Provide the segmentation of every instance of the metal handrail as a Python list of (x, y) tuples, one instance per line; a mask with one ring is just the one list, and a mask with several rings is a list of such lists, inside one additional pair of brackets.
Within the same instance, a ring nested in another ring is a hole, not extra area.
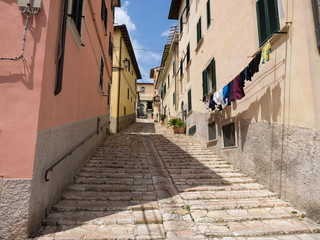
[[(78, 147), (82, 145), (88, 140), (94, 136), (96, 133), (97, 135), (97, 131), (94, 131), (93, 133), (81, 142), (74, 147), (67, 153), (52, 165), (47, 169), (45, 173), (45, 177), (44, 177), (46, 182), (50, 181), (49, 180), (48, 177), (48, 173), (53, 171), (53, 168), (56, 166), (66, 158), (67, 156), (72, 155), (72, 154)], [(102, 126), (102, 128), (108, 124), (106, 122), (106, 124)]]

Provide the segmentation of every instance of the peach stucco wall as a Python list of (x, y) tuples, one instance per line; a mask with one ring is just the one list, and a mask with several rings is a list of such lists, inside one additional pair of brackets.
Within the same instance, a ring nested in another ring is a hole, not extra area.
[(91, 0), (92, 5), (95, 16), (100, 38), (103, 45), (100, 47), (98, 36), (95, 30), (94, 24), (89, 5), (89, 0), (85, 0), (83, 14), (85, 17), (82, 23), (82, 34), (81, 41), (86, 46), (79, 48), (77, 45), (75, 39), (70, 30), (71, 20), (68, 24), (66, 38), (65, 58), (62, 87), (60, 95), (54, 96), (54, 92), (57, 74), (54, 62), (57, 57), (58, 49), (58, 40), (60, 16), (61, 1), (51, 1), (50, 7), (49, 24), (48, 26), (49, 32), (46, 44), (46, 50), (43, 83), (39, 121), (39, 131), (54, 127), (108, 113), (110, 108), (107, 105), (107, 97), (101, 94), (98, 89), (100, 65), (100, 54), (103, 49), (107, 60), (104, 70), (104, 84), (103, 91), (106, 95), (108, 91), (108, 80), (111, 80), (111, 63), (109, 57), (109, 34), (113, 34), (113, 18), (111, 10), (111, 0), (106, 0), (106, 5), (108, 9), (108, 20), (107, 35), (105, 35), (103, 23), (101, 19), (101, 1)]
[[(101, 13), (101, 1), (91, 0), (96, 17), (99, 34), (103, 45), (101, 49), (94, 26), (89, 6), (89, 0), (84, 0), (84, 11), (85, 21), (82, 25), (82, 42), (85, 46), (79, 50), (70, 31), (67, 27), (65, 58), (62, 90), (59, 95), (53, 96), (56, 83), (56, 73), (57, 67), (55, 63), (58, 52), (59, 33), (60, 29), (61, 5), (62, 0), (42, 0), (42, 7), (40, 12), (29, 20), (24, 59), (17, 61), (0, 61), (0, 162), (0, 176), (7, 178), (32, 178), (37, 135), (40, 131), (108, 113), (107, 97), (102, 95), (98, 88), (99, 76), (100, 51), (104, 50), (107, 61), (104, 70), (104, 82), (103, 93), (107, 94), (108, 79), (111, 82), (111, 62), (109, 58), (109, 34), (113, 34), (113, 17), (111, 13), (111, 0), (106, 0), (108, 11), (108, 34), (105, 36)], [(0, 57), (16, 57), (21, 53), (23, 32), (25, 25), (25, 18), (20, 12), (17, 6), (17, 0), (0, 1), (0, 26), (1, 30), (0, 47)]]
[[(45, 43), (47, 28), (49, 1), (43, 1), (43, 6), (40, 12), (34, 17), (30, 18), (26, 41), (26, 47), (24, 56), (24, 60), (15, 61), (0, 61), (0, 146), (0, 176), (7, 178), (30, 178), (32, 174), (37, 132), (38, 117), (43, 69), (43, 63), (45, 48)], [(25, 26), (25, 18), (18, 9), (16, 0), (7, 0), (5, 1), (0, 1), (0, 27), (1, 31), (0, 46), (0, 57), (16, 57), (21, 53), (23, 33)]]

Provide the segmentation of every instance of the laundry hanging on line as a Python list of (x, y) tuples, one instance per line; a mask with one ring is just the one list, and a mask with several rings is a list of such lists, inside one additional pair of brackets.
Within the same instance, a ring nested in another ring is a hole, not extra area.
[[(245, 81), (252, 81), (252, 77), (253, 77), (255, 73), (259, 72), (260, 66), (270, 60), (271, 46), (269, 41), (263, 46), (262, 50), (259, 50), (257, 54), (253, 58), (251, 62), (231, 81), (227, 84), (221, 89), (217, 91), (212, 95), (210, 97), (207, 102), (207, 108), (211, 108), (213, 112), (216, 108), (217, 105), (219, 110), (222, 110), (222, 105), (231, 105), (231, 102), (242, 99), (245, 95), (244, 89), (245, 85)], [(206, 96), (203, 97), (206, 99)]]

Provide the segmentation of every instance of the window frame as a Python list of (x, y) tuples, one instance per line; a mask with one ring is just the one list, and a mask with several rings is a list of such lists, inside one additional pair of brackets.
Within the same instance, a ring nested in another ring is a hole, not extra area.
[[(218, 140), (217, 139), (217, 126), (216, 122), (211, 122), (209, 123), (208, 124), (208, 140), (209, 142), (214, 141)], [(213, 124), (214, 126), (215, 138), (211, 139), (210, 138), (210, 128)]]
[(202, 38), (202, 28), (201, 24), (202, 26), (201, 22), (202, 23), (201, 19), (201, 15), (197, 23), (197, 44), (198, 46)]
[(211, 23), (211, 7), (210, 0), (208, 0), (206, 4), (207, 16), (207, 29), (210, 27)]
[[(222, 135), (222, 146), (223, 144), (222, 148), (225, 149), (233, 148), (237, 148), (237, 139), (236, 126), (234, 121), (229, 121), (231, 122), (228, 122), (222, 125), (221, 129)], [(234, 141), (234, 145), (226, 146), (225, 143), (225, 135), (224, 128), (230, 125), (233, 125), (233, 129)]]
[(103, 88), (104, 78), (103, 80), (104, 76), (104, 70), (105, 64), (102, 52), (100, 54), (100, 59), (99, 74), (99, 80), (98, 84), (99, 88), (102, 92), (103, 94)]
[(107, 33), (108, 27), (107, 28), (108, 22), (108, 8), (106, 7), (105, 0), (102, 0), (101, 9), (101, 18), (103, 22), (105, 34), (106, 36), (108, 32)]
[[(83, 18), (84, 4), (84, 0), (76, 1), (78, 0), (72, 0), (71, 7), (71, 19), (74, 24), (75, 27), (80, 37), (82, 36), (82, 24)], [(79, 4), (80, 6), (77, 5)], [(81, 7), (81, 12), (80, 10)], [(79, 19), (80, 16), (80, 21)]]
[[(216, 91), (216, 85), (217, 87), (216, 80), (216, 69), (215, 58), (212, 58), (208, 66), (203, 70), (202, 75), (202, 80), (203, 96), (207, 96), (210, 93)], [(211, 71), (211, 86), (209, 89), (209, 83), (208, 69), (212, 70)], [(211, 91), (208, 90), (211, 89)]]
[(191, 112), (192, 110), (192, 91), (191, 87), (188, 91), (187, 95), (188, 97), (188, 112)]
[[(279, 9), (277, 0), (257, 0), (256, 4), (257, 24), (258, 28), (259, 46), (261, 47), (262, 46), (272, 37), (274, 33), (278, 32), (280, 29)], [(274, 12), (273, 12), (275, 19), (274, 18), (275, 29), (270, 29), (271, 27), (271, 17), (270, 2), (273, 2), (274, 6)], [(261, 16), (261, 13), (265, 14), (263, 15), (265, 16)], [(264, 38), (263, 34), (267, 35)], [(265, 32), (263, 32), (263, 29), (265, 29)], [(263, 19), (264, 21), (265, 24), (263, 24)], [(263, 9), (260, 8), (263, 6)]]

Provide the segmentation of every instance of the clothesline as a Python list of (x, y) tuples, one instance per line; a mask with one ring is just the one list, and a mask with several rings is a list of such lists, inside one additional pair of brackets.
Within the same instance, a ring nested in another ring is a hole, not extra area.
[(231, 81), (222, 88), (215, 92), (203, 97), (203, 101), (208, 103), (206, 105), (207, 109), (211, 108), (213, 112), (217, 106), (220, 111), (222, 110), (222, 105), (231, 105), (231, 102), (242, 99), (245, 95), (244, 89), (245, 85), (245, 81), (252, 81), (252, 77), (253, 77), (255, 73), (259, 72), (259, 69), (261, 65), (269, 61), (270, 57), (271, 49), (271, 45), (269, 41), (261, 48), (260, 48), (253, 58), (251, 62)]

